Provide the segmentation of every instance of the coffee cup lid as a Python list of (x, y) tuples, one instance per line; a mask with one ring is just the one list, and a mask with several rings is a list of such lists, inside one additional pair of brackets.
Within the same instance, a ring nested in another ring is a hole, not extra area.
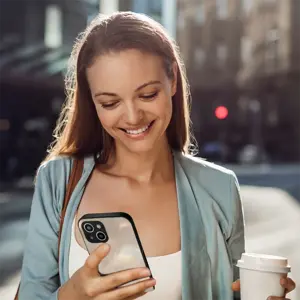
[(284, 257), (269, 255), (265, 254), (249, 253), (243, 253), (241, 259), (238, 261), (237, 266), (241, 268), (246, 269), (262, 271), (280, 273), (289, 273), (291, 269), (291, 268), (288, 264), (288, 259)]

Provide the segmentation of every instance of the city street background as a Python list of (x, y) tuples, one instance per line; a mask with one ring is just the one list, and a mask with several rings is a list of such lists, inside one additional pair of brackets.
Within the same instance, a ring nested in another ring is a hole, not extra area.
[(169, 33), (177, 42), (182, 53), (191, 87), (192, 103), (191, 119), (199, 150), (197, 155), (234, 170), (240, 183), (246, 223), (246, 251), (286, 256), (292, 267), (291, 276), (299, 286), (289, 297), (293, 300), (300, 299), (300, 90), (300, 0), (0, 0), (0, 300), (9, 300), (13, 298), (18, 283), (33, 191), (33, 180), (37, 167), (46, 154), (46, 150), (52, 139), (52, 132), (65, 97), (63, 82), (69, 55), (76, 37), (85, 27), (88, 22), (100, 12), (109, 13), (119, 10), (129, 10), (146, 14), (163, 24)]

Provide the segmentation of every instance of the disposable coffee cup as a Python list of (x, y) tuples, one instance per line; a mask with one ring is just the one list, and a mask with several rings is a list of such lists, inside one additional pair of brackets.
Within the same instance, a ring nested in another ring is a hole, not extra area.
[(263, 254), (247, 253), (243, 253), (241, 258), (236, 265), (240, 268), (241, 300), (266, 300), (270, 296), (275, 296), (280, 297), (284, 296), (284, 288), (280, 284), (280, 278), (286, 278), (291, 269), (291, 268), (288, 264), (288, 258)]

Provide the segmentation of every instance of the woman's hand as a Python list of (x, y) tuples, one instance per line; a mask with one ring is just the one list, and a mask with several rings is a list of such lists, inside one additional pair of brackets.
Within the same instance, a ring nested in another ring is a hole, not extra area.
[[(280, 281), (281, 286), (285, 289), (285, 293), (284, 297), (279, 297), (271, 296), (266, 300), (290, 300), (286, 298), (285, 299), (286, 294), (294, 290), (296, 286), (295, 282), (290, 278), (282, 278)], [(235, 291), (239, 291), (240, 289), (240, 280), (238, 280), (232, 283), (232, 290)]]
[(109, 246), (104, 243), (93, 252), (88, 257), (83, 267), (78, 270), (59, 290), (58, 297), (59, 300), (109, 300), (120, 299), (133, 300), (145, 294), (145, 290), (155, 285), (155, 279), (148, 279), (123, 287), (120, 286), (129, 282), (140, 279), (149, 277), (150, 271), (146, 268), (138, 268), (124, 271), (101, 277), (98, 271), (98, 264), (105, 258), (109, 251)]

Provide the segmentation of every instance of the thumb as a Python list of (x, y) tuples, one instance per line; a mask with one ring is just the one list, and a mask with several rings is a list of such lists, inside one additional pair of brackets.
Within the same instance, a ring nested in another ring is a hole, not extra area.
[(87, 274), (91, 276), (99, 275), (98, 268), (98, 266), (102, 260), (106, 257), (110, 249), (109, 245), (105, 243), (103, 243), (92, 252), (87, 259), (83, 267)]
[(232, 290), (236, 292), (240, 290), (240, 280), (239, 279), (237, 280), (236, 281), (232, 283)]

